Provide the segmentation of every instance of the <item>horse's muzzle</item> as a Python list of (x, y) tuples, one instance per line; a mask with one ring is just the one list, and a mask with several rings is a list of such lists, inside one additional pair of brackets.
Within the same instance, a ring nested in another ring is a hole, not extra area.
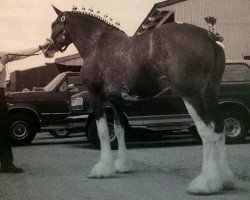
[(50, 58), (54, 57), (55, 51), (53, 50), (45, 50), (47, 51), (43, 51), (43, 53), (46, 58)]
[(46, 58), (50, 58), (54, 57), (55, 51), (56, 53), (54, 43), (52, 39), (48, 39), (46, 40), (51, 42), (50, 43), (46, 49), (42, 51), (44, 55)]

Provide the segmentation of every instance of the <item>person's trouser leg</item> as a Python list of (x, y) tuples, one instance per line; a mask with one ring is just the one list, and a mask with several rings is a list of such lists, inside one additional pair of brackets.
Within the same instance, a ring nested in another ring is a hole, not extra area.
[(7, 164), (6, 165), (12, 164), (13, 160), (13, 156), (11, 147), (10, 143), (9, 134), (8, 112), (8, 109), (5, 96), (4, 88), (0, 88), (0, 160), (3, 166), (3, 164)]

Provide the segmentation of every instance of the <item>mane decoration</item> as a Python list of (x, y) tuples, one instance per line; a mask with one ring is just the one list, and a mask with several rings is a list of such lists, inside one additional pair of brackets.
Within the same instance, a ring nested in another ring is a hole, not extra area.
[(119, 25), (120, 27), (120, 23), (119, 21), (115, 22), (115, 24), (111, 22), (113, 22), (113, 18), (111, 17), (109, 18), (108, 14), (104, 14), (102, 18), (100, 15), (100, 10), (97, 10), (95, 14), (94, 11), (93, 7), (92, 7), (87, 10), (83, 5), (82, 9), (82, 13), (81, 11), (77, 11), (78, 8), (77, 7), (73, 5), (72, 11), (70, 12), (77, 13), (78, 13), (90, 16), (98, 19), (111, 26), (120, 30)]
[(217, 19), (213, 17), (209, 16), (204, 18), (209, 28), (208, 29), (209, 34), (212, 39), (216, 41), (223, 42), (224, 39), (219, 33), (215, 33), (215, 26)]

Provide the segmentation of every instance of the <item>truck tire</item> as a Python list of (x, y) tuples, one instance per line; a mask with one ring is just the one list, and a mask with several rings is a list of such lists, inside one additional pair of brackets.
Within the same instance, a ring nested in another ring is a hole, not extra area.
[(32, 142), (36, 135), (37, 131), (37, 129), (35, 121), (32, 117), (26, 114), (14, 114), (9, 116), (10, 129), (9, 130), (10, 136), (10, 140), (12, 145), (16, 145), (20, 146), (24, 145), (28, 145)]
[(222, 113), (222, 119), (224, 123), (224, 130), (226, 137), (226, 142), (229, 143), (239, 143), (243, 142), (248, 133), (247, 126), (247, 122), (244, 113), (236, 110), (224, 110)]
[(64, 129), (57, 129), (55, 130), (51, 130), (49, 131), (51, 135), (52, 135), (57, 138), (67, 138), (70, 134), (70, 132), (68, 130)]
[[(235, 144), (243, 142), (248, 133), (247, 130), (247, 123), (245, 115), (241, 112), (236, 110), (228, 110), (224, 109), (226, 110), (222, 110), (222, 115), (221, 113), (223, 124), (224, 122), (224, 128), (223, 128), (226, 138), (226, 143), (230, 143)], [(197, 128), (193, 128), (191, 133), (192, 133), (194, 137), (200, 141), (201, 141), (201, 139), (196, 129)]]

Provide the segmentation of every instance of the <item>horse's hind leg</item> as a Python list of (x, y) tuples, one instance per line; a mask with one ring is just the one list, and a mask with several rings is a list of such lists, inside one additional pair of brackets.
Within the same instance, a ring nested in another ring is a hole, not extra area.
[(100, 141), (101, 153), (99, 162), (93, 167), (88, 177), (93, 178), (104, 178), (113, 176), (115, 173), (114, 161), (112, 155), (109, 139), (109, 130), (107, 124), (105, 109), (104, 103), (101, 99), (101, 98), (97, 96), (93, 96), (91, 99), (91, 105), (93, 109), (96, 118), (96, 122), (98, 134)]
[(208, 116), (205, 109), (204, 110), (205, 106), (200, 98), (190, 98), (185, 100), (185, 104), (188, 111), (195, 123), (198, 132), (202, 140), (203, 146), (203, 158), (202, 169), (201, 174), (192, 181), (188, 188), (188, 193), (201, 194), (210, 194), (220, 192), (223, 188), (221, 176), (218, 162), (219, 162), (217, 145), (221, 139), (220, 135), (216, 134), (214, 130), (216, 125), (211, 121), (205, 121), (204, 116)]
[(231, 170), (228, 164), (226, 156), (225, 143), (225, 136), (223, 132), (218, 111), (218, 106), (217, 101), (213, 92), (208, 95), (202, 95), (198, 97), (186, 98), (184, 100), (188, 111), (195, 123), (198, 131), (201, 137), (203, 145), (203, 161), (201, 174), (190, 183), (188, 190), (188, 192), (198, 194), (207, 194), (218, 193), (223, 189), (227, 189), (229, 185), (233, 186), (233, 175)]
[(112, 102), (112, 106), (114, 111), (114, 130), (117, 138), (118, 144), (118, 156), (115, 162), (115, 166), (116, 172), (121, 173), (127, 172), (130, 171), (130, 164), (127, 157), (127, 153), (125, 141), (125, 129), (124, 120), (122, 120), (122, 104), (118, 102)]

